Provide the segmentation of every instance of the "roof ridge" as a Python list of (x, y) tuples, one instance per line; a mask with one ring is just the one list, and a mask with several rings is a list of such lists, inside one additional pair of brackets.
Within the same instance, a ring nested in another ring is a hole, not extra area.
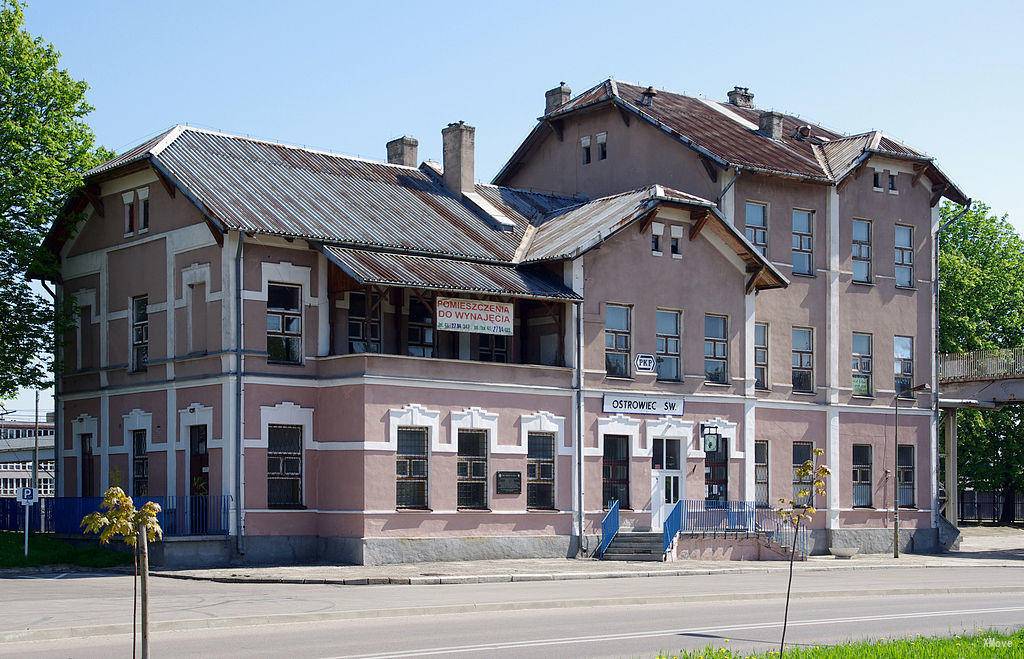
[(493, 188), (509, 190), (529, 194), (535, 194), (544, 196), (576, 200), (585, 201), (587, 200), (576, 195), (570, 195), (536, 190), (528, 188), (523, 188), (483, 182), (476, 182), (475, 185)]

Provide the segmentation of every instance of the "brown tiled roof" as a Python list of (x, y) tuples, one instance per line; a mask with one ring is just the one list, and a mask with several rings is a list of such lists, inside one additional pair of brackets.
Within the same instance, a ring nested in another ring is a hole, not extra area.
[[(858, 135), (849, 137), (784, 112), (782, 138), (775, 140), (757, 131), (761, 110), (659, 90), (650, 105), (643, 102), (646, 87), (609, 79), (585, 91), (541, 118), (535, 128), (494, 179), (499, 184), (509, 179), (515, 167), (550, 132), (542, 127), (572, 113), (603, 104), (615, 105), (622, 111), (641, 118), (722, 167), (734, 166), (770, 175), (789, 176), (820, 183), (834, 183), (853, 170), (841, 165), (834, 170), (829, 158), (823, 157), (823, 151), (844, 152), (838, 157), (841, 162), (855, 162), (859, 156), (874, 154), (901, 159), (913, 160), (926, 165), (930, 177), (945, 189), (945, 195), (961, 204), (967, 198), (935, 165), (931, 158), (890, 137), (876, 131), (869, 143)], [(799, 137), (798, 130), (802, 125), (810, 128), (810, 138)], [(845, 151), (859, 143), (863, 148), (857, 157)], [(833, 141), (842, 143), (830, 148), (825, 146)]]

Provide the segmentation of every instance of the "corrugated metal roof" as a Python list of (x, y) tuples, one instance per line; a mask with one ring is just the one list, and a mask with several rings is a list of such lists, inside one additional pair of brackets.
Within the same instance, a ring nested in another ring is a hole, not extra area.
[(492, 221), (456, 198), (437, 177), (419, 169), (370, 161), (186, 127), (150, 155), (159, 167), (193, 196), (198, 204), (228, 228), (327, 241), (502, 261), (511, 261), (529, 223), (522, 212), (533, 206), (544, 208), (570, 204), (576, 200), (518, 191), (497, 191), (481, 185), (481, 193), (500, 202), (516, 225), (510, 230), (499, 230)]
[(841, 180), (855, 167), (865, 154), (865, 150), (870, 148), (873, 137), (873, 133), (862, 134), (838, 139), (818, 145), (816, 149), (832, 177), (837, 180)]
[(85, 177), (91, 177), (116, 168), (136, 162), (148, 159), (152, 150), (159, 145), (162, 140), (173, 132), (181, 128), (176, 126), (161, 133), (124, 152), (86, 172)]
[(486, 263), (372, 251), (325, 245), (323, 250), (327, 257), (360, 283), (388, 286), (401, 286), (446, 291), (482, 293), (520, 297), (565, 300), (577, 300), (582, 299), (560, 281), (537, 268), (508, 266)]

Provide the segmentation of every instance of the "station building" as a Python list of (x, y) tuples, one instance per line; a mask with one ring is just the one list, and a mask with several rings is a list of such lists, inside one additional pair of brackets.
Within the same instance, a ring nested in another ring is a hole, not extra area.
[[(60, 292), (79, 304), (78, 325), (66, 338), (58, 391), (56, 463), (60, 496), (99, 497), (115, 476), (129, 492), (206, 510), (177, 548), (206, 562), (323, 560), (366, 563), (592, 554), (608, 507), (616, 501), (623, 531), (659, 530), (677, 502), (747, 502), (764, 510), (803, 487), (792, 471), (818, 446), (834, 474), (812, 525), (813, 552), (837, 545), (880, 551), (890, 548), (893, 496), (902, 510), (903, 548), (927, 552), (939, 548), (933, 327), (934, 245), (939, 199), (966, 200), (929, 157), (878, 131), (846, 136), (785, 114), (755, 109), (750, 92), (737, 87), (724, 103), (606, 80), (575, 98), (564, 84), (546, 94), (544, 115), (490, 185), (475, 182), (474, 128), (460, 121), (443, 128), (443, 162), (420, 162), (414, 138), (388, 142), (386, 163), (183, 126), (174, 127), (88, 173), (85, 187), (69, 203), (71, 221), (55, 226), (46, 243), (61, 258)], [(923, 382), (932, 392), (908, 392)]]

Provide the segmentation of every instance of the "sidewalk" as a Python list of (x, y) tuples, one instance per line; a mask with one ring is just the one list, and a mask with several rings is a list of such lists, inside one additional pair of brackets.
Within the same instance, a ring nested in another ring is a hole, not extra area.
[[(789, 569), (786, 561), (683, 561), (662, 563), (656, 562), (612, 562), (589, 559), (524, 559), (400, 564), (375, 566), (323, 565), (251, 567), (156, 571), (152, 575), (166, 578), (235, 583), (331, 584), (344, 585), (415, 585), (544, 581), (641, 577), (658, 577), (750, 573), (768, 574)], [(880, 554), (858, 556), (851, 560), (839, 560), (829, 556), (815, 556), (804, 562), (796, 562), (794, 569), (801, 572), (903, 568), (997, 567), (1024, 568), (1024, 560), (1013, 552), (986, 551), (935, 555), (904, 554), (900, 559)]]

